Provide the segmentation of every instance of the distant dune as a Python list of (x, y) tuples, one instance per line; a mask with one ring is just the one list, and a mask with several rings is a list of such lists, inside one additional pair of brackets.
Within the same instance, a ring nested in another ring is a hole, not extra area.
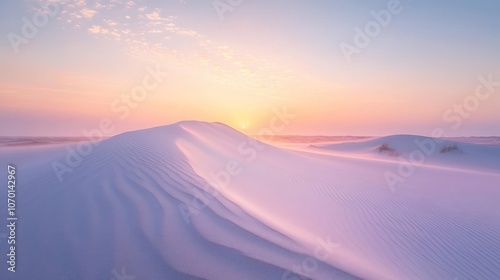
[(14, 136), (8, 137), (4, 136), (0, 138), (0, 147), (19, 147), (47, 145), (62, 144), (74, 142), (78, 142), (88, 140), (84, 137), (18, 137)]
[[(454, 138), (440, 139), (411, 135), (395, 135), (379, 138), (345, 143), (321, 145), (312, 145), (313, 148), (330, 151), (334, 153), (373, 159), (391, 160), (399, 162), (407, 160), (408, 162), (415, 161), (414, 165), (439, 166), (450, 168), (452, 167), (467, 170), (473, 170), (495, 172), (500, 171), (500, 146), (485, 144), (471, 144), (473, 140), (465, 142), (462, 138), (458, 139)], [(447, 139), (462, 140), (461, 142), (449, 140)]]
[[(500, 279), (500, 147), (456, 142), (409, 135), (399, 135), (373, 139), (355, 139), (351, 143), (306, 145), (300, 149), (289, 149), (260, 142), (220, 123), (182, 122), (176, 124), (126, 133), (86, 146), (75, 144), (42, 146), (27, 150), (0, 148), (1, 167), (11, 163), (18, 167), (18, 265), (16, 275), (0, 269), (0, 279), (49, 279), (108, 280), (125, 273), (137, 280), (192, 279), (396, 279)], [(425, 156), (423, 162), (411, 162), (411, 155), (419, 151)], [(387, 173), (401, 177), (397, 184), (388, 186)], [(415, 143), (435, 143), (432, 154)], [(7, 252), (6, 241), (1, 239), (0, 251)], [(1, 206), (0, 214), (6, 218), (6, 207)]]

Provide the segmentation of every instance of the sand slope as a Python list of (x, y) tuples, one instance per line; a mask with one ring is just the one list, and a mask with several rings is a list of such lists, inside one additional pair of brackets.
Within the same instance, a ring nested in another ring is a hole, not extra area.
[[(312, 148), (310, 152), (287, 150), (258, 142), (222, 124), (194, 122), (182, 122), (177, 124), (122, 134), (102, 141), (59, 183), (51, 165), (55, 160), (64, 164), (67, 151), (64, 146), (41, 147), (30, 149), (0, 149), (2, 167), (8, 162), (18, 165), (18, 241), (18, 271), (14, 274), (0, 269), (0, 279), (113, 279), (124, 270), (138, 279), (370, 279), (500, 279), (500, 184), (498, 147), (463, 144), (461, 154), (437, 154), (434, 162), (421, 165), (394, 190), (387, 187), (385, 172), (398, 172), (399, 161), (373, 151), (380, 142), (389, 142), (404, 153), (410, 152), (415, 136), (395, 137), (344, 146)], [(6, 208), (1, 204), (0, 214), (4, 217)], [(6, 243), (1, 242), (1, 249), (6, 252)]]

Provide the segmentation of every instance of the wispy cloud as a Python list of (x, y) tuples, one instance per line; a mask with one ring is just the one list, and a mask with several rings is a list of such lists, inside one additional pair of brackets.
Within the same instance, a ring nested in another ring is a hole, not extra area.
[[(280, 74), (277, 67), (266, 60), (239, 53), (226, 44), (219, 44), (193, 28), (180, 25), (177, 16), (156, 7), (150, 7), (140, 0), (130, 1), (109, 0), (105, 1), (89, 1), (77, 0), (66, 3), (60, 2), (61, 10), (59, 20), (63, 21), (77, 29), (84, 29), (93, 36), (123, 43), (130, 55), (141, 58), (145, 57), (159, 59), (173, 60), (177, 63), (189, 65), (198, 65), (197, 69), (210, 69), (208, 78), (215, 82), (219, 81), (225, 86), (247, 89), (255, 94), (272, 98), (276, 98), (275, 94), (284, 82), (293, 80), (289, 72), (284, 71)], [(179, 48), (173, 48), (172, 45), (185, 45), (194, 46), (187, 49)], [(274, 69), (273, 75), (267, 75), (265, 69)], [(34, 0), (40, 2), (51, 0)]]
[(109, 30), (98, 25), (94, 25), (92, 26), (87, 30), (91, 33), (94, 34), (105, 34), (109, 33)]
[(84, 8), (80, 10), (80, 14), (85, 18), (92, 18), (97, 12), (94, 10), (88, 8)]

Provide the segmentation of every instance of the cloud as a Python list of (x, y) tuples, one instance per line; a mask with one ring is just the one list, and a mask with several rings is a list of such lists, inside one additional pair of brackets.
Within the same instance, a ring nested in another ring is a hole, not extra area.
[(80, 10), (80, 14), (85, 18), (91, 18), (98, 12), (96, 11), (91, 9), (85, 8)]
[(187, 29), (180, 29), (176, 31), (177, 34), (185, 36), (195, 37), (199, 37), (200, 35), (200, 34), (193, 30)]
[[(224, 81), (224, 85), (247, 89), (255, 94), (271, 96), (275, 92), (279, 91), (280, 84), (291, 79), (289, 74), (282, 70), (280, 75), (277, 67), (265, 59), (258, 59), (250, 55), (246, 55), (233, 49), (225, 44), (220, 44), (211, 40), (207, 36), (192, 28), (180, 24), (176, 15), (168, 14), (168, 11), (146, 6), (144, 1), (139, 0), (127, 1), (111, 0), (99, 2), (95, 1), (73, 0), (71, 2), (61, 3), (58, 19), (69, 24), (75, 28), (81, 28), (96, 37), (121, 42), (124, 47), (126, 53), (139, 59), (158, 59), (173, 62), (177, 65), (192, 65), (201, 69), (205, 69), (214, 77), (205, 76), (214, 81)], [(35, 1), (53, 1), (51, 0), (31, 0)]]
[(88, 29), (89, 32), (93, 34), (104, 34), (109, 33), (109, 30), (98, 25), (94, 25)]
[(155, 12), (148, 14), (146, 14), (146, 16), (149, 20), (156, 21), (161, 21), (162, 19), (162, 18), (159, 13), (155, 11)]
[(113, 27), (117, 26), (120, 24), (116, 21), (110, 20), (109, 19), (105, 19), (104, 22), (107, 23), (108, 26)]

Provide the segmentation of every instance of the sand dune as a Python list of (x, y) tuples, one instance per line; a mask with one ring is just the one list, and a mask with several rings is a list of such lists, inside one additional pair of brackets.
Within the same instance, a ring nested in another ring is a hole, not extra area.
[[(417, 165), (423, 165), (449, 167), (453, 167), (470, 170), (472, 169), (497, 173), (500, 169), (500, 147), (496, 145), (481, 145), (470, 143), (412, 135), (396, 135), (367, 140), (337, 144), (317, 145), (311, 145), (312, 149), (317, 149), (321, 152), (330, 151), (334, 154), (344, 154), (348, 156), (354, 156), (366, 158), (398, 161), (402, 158), (408, 161), (413, 158)], [(389, 149), (380, 149), (383, 145)]]
[[(439, 149), (456, 144), (449, 141), (436, 144), (436, 150), (394, 189), (388, 188), (384, 174), (398, 171), (400, 164), (398, 158), (376, 150), (384, 143), (398, 151), (400, 157), (409, 156), (417, 147), (415, 141), (435, 141), (415, 136), (395, 136), (351, 143), (312, 147), (301, 151), (285, 149), (256, 141), (221, 123), (183, 122), (177, 124), (121, 134), (99, 142), (59, 181), (53, 169), (54, 162), (67, 164), (68, 146), (37, 147), (30, 150), (0, 148), (2, 167), (11, 162), (19, 167), (18, 198), (18, 268), (15, 274), (0, 269), (0, 279), (117, 279), (118, 274), (134, 275), (136, 280), (149, 279), (481, 279), (500, 279), (500, 184), (500, 147), (458, 143), (459, 150), (441, 153)], [(6, 207), (1, 207), (0, 214), (6, 217)], [(1, 242), (1, 250), (6, 251), (6, 243)]]

